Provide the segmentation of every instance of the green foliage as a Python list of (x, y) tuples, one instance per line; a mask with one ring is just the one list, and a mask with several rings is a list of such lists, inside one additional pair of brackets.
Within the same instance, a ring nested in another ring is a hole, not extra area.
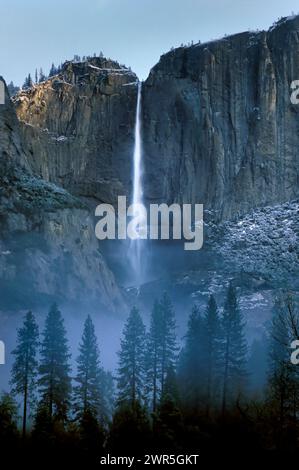
[(17, 346), (12, 352), (15, 358), (12, 369), (11, 378), (12, 392), (17, 395), (21, 396), (23, 403), (23, 436), (26, 432), (27, 410), (29, 405), (32, 405), (35, 397), (35, 389), (37, 378), (38, 369), (37, 352), (39, 344), (39, 334), (38, 327), (32, 312), (29, 311), (25, 317), (23, 325), (18, 331), (17, 336)]
[(105, 433), (103, 428), (101, 427), (92, 410), (86, 409), (81, 416), (79, 428), (81, 444), (84, 450), (88, 452), (88, 454), (92, 453), (98, 456), (100, 451), (103, 447), (105, 440)]
[(150, 446), (151, 438), (151, 431), (149, 419), (145, 407), (136, 399), (133, 406), (129, 403), (124, 403), (117, 407), (112, 421), (108, 443), (108, 449), (116, 453), (116, 455), (142, 455), (146, 449)]
[(190, 315), (188, 322), (187, 332), (185, 338), (185, 343), (180, 355), (179, 368), (180, 385), (183, 399), (186, 405), (191, 408), (197, 409), (202, 408), (204, 391), (203, 389), (204, 363), (204, 321), (202, 316), (198, 307), (194, 306)]
[(153, 411), (155, 412), (157, 406), (161, 399), (165, 383), (168, 368), (175, 368), (177, 357), (176, 331), (176, 325), (174, 311), (169, 297), (165, 293), (160, 301), (155, 301), (152, 309), (151, 316), (150, 329), (147, 338), (146, 361), (146, 393)]
[(117, 384), (118, 390), (118, 396), (117, 401), (119, 405), (127, 403), (134, 407), (137, 401), (143, 401), (144, 395), (145, 358), (144, 357), (146, 336), (145, 333), (145, 327), (138, 311), (136, 307), (133, 307), (125, 325), (121, 342), (121, 349), (119, 353), (119, 360)]
[(290, 434), (292, 433), (291, 441), (296, 441), (297, 416), (299, 403), (299, 375), (298, 366), (294, 366), (290, 360), (290, 344), (294, 339), (298, 339), (299, 325), (299, 312), (290, 293), (286, 293), (277, 298), (273, 310), (273, 316), (271, 330), (269, 353), (269, 369), (267, 399), (271, 407), (271, 412), (274, 423), (275, 434), (274, 438), (279, 448), (282, 445), (283, 441), (290, 438)]
[(51, 308), (46, 319), (41, 350), (41, 359), (39, 369), (40, 376), (38, 381), (42, 403), (48, 408), (50, 416), (62, 421), (66, 421), (70, 405), (71, 385), (69, 360), (70, 356), (63, 319), (59, 310), (55, 303)]
[(92, 415), (96, 417), (99, 416), (103, 399), (101, 395), (101, 371), (99, 355), (99, 351), (94, 325), (90, 316), (88, 316), (85, 322), (81, 343), (79, 347), (79, 355), (77, 359), (77, 374), (74, 381), (78, 384), (74, 388), (75, 409), (77, 414), (79, 417)]
[(178, 349), (176, 341), (176, 326), (175, 315), (172, 303), (170, 298), (165, 292), (160, 302), (161, 318), (161, 379), (160, 377), (161, 385), (161, 395), (163, 395), (164, 388), (165, 384), (166, 375), (169, 368), (175, 368), (177, 359), (177, 355)]
[(216, 301), (213, 295), (210, 295), (207, 306), (206, 312), (203, 320), (204, 334), (203, 347), (204, 345), (205, 377), (205, 397), (207, 404), (207, 412), (209, 412), (211, 405), (218, 403), (220, 391), (221, 367), (221, 357), (223, 338), (222, 333), (221, 322)]
[[(57, 460), (62, 455), (89, 462), (108, 452), (118, 455), (142, 455), (153, 451), (177, 453), (202, 449), (210, 453), (216, 446), (220, 453), (233, 451), (235, 446), (243, 452), (265, 449), (293, 452), (298, 450), (299, 371), (290, 361), (290, 343), (299, 336), (299, 312), (293, 296), (289, 294), (279, 297), (274, 307), (269, 346), (269, 361), (267, 395), (245, 401), (245, 392), (247, 351), (244, 333), (244, 325), (235, 288), (229, 285), (222, 315), (213, 296), (209, 297), (206, 309), (194, 306), (189, 318), (187, 331), (177, 368), (176, 326), (172, 303), (166, 294), (153, 306), (148, 336), (139, 311), (133, 307), (125, 324), (122, 336), (117, 379), (118, 393), (114, 410), (114, 380), (111, 373), (104, 371), (100, 365), (99, 350), (94, 326), (90, 316), (86, 319), (78, 354), (74, 393), (76, 415), (70, 416), (71, 385), (68, 347), (63, 319), (56, 305), (52, 306), (46, 319), (41, 348), (41, 358), (39, 368), (37, 363), (38, 329), (33, 315), (28, 311), (18, 332), (11, 377), (14, 393), (23, 397), (26, 389), (28, 401), (32, 400), (38, 384), (41, 397), (35, 416), (31, 439), (20, 441), (17, 426), (17, 407), (11, 395), (3, 394), (0, 399), (0, 441), (8, 448), (16, 448), (19, 442), (32, 445), (34, 450), (42, 455), (50, 455)], [(250, 357), (251, 368), (256, 368), (265, 351), (265, 345), (255, 342)], [(39, 381), (35, 380), (38, 369)]]
[(247, 346), (244, 333), (244, 329), (245, 325), (243, 321), (239, 306), (236, 290), (231, 283), (228, 288), (222, 319), (223, 343), (223, 350), (221, 358), (221, 362), (223, 374), (222, 408), (224, 412), (228, 403), (237, 399), (244, 390), (247, 374), (246, 368), (247, 358)]
[(15, 401), (11, 395), (7, 393), (2, 393), (0, 400), (0, 442), (9, 442), (15, 439), (18, 435), (17, 424), (17, 420), (18, 416), (17, 413), (17, 405)]

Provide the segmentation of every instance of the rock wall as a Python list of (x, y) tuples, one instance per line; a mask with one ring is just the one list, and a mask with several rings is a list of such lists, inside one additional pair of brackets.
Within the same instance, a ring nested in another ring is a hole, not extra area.
[(30, 168), (30, 155), (26, 154), (19, 132), (19, 124), (12, 104), (6, 92), (5, 105), (0, 105), (0, 228), (1, 232), (0, 243), (0, 286), (1, 290), (0, 309), (25, 309), (53, 301), (73, 303), (78, 308), (80, 302), (100, 309), (104, 308), (108, 311), (115, 311), (121, 306), (123, 311), (123, 298), (112, 273), (108, 268), (99, 250), (99, 246), (94, 233), (94, 223), (87, 207), (77, 198), (69, 194), (66, 190), (35, 176)]
[(246, 32), (207, 43), (178, 48), (162, 56), (160, 61), (152, 70), (143, 87), (143, 135), (145, 186), (145, 196), (148, 201), (189, 202), (205, 203), (206, 209), (213, 209), (217, 219), (228, 219), (257, 207), (287, 201), (298, 196), (299, 158), (299, 106), (290, 102), (290, 83), (299, 78), (299, 16), (281, 20), (267, 32)]
[(85, 62), (66, 62), (59, 74), (28, 90), (19, 92), (14, 100), (17, 113), (22, 125), (23, 137), (26, 143), (31, 167), (33, 171), (49, 181), (55, 182), (79, 196), (91, 197), (103, 201), (114, 201), (118, 195), (124, 195), (130, 193), (132, 176), (131, 167), (131, 158), (133, 149), (134, 127), (137, 90), (136, 75), (116, 62), (102, 58), (92, 58)]

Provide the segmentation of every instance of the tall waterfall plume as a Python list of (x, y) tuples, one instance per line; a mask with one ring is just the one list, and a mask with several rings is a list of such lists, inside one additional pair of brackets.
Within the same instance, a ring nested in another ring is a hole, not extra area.
[(141, 283), (143, 278), (145, 261), (144, 256), (144, 245), (145, 241), (142, 237), (142, 233), (146, 225), (146, 220), (141, 218), (140, 206), (143, 202), (142, 177), (142, 112), (142, 82), (138, 82), (135, 127), (134, 142), (133, 165), (133, 195), (132, 202), (134, 206), (134, 216), (140, 216), (140, 221), (137, 228), (137, 235), (136, 239), (131, 241), (131, 263), (135, 278), (139, 284)]

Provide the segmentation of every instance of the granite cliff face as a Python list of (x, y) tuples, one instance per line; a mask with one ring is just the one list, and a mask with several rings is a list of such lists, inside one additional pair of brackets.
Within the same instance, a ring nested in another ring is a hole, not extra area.
[(291, 82), (299, 78), (299, 16), (280, 21), (267, 32), (247, 32), (207, 43), (176, 49), (162, 56), (160, 61), (152, 70), (143, 87), (143, 122), (145, 186), (145, 195), (148, 201), (200, 202), (205, 204), (206, 209), (213, 209), (218, 220), (228, 219), (257, 207), (287, 201), (298, 196), (299, 158), (299, 106), (290, 102)]
[(18, 120), (8, 94), (6, 94), (5, 105), (0, 105), (0, 228), (1, 232), (0, 245), (0, 280), (1, 292), (0, 309), (21, 308), (28, 308), (55, 300), (61, 302), (83, 302), (87, 305), (95, 305), (114, 311), (122, 302), (122, 296), (117, 286), (113, 275), (108, 268), (99, 250), (99, 246), (94, 234), (94, 224), (88, 210), (79, 199), (69, 194), (66, 190), (35, 176), (30, 168), (30, 161), (21, 140)]
[(28, 90), (19, 92), (14, 100), (28, 154), (31, 167), (35, 173), (40, 175), (45, 179), (56, 183), (77, 195), (95, 198), (102, 201), (114, 201), (118, 195), (128, 194), (131, 189), (131, 161), (137, 90), (136, 84), (137, 78), (130, 70), (113, 61), (102, 58), (92, 58), (85, 62), (66, 62), (59, 74)]
[[(299, 78), (299, 16), (278, 21), (268, 32), (246, 32), (207, 43), (178, 48), (164, 55), (151, 72), (143, 87), (142, 106), (143, 113), (144, 191), (146, 201), (204, 203), (206, 209), (212, 209), (217, 220), (226, 220), (257, 207), (284, 202), (298, 196), (299, 160), (299, 106), (290, 103), (291, 82)], [(20, 92), (14, 100), (27, 149), (31, 168), (47, 180), (55, 182), (77, 195), (90, 197), (113, 203), (117, 195), (131, 193), (133, 133), (136, 101), (136, 75), (116, 62), (99, 58), (93, 58), (81, 63), (66, 62), (60, 74), (29, 90)]]
[[(202, 254), (204, 269), (195, 267), (199, 274), (209, 270), (212, 280), (205, 283), (212, 286), (215, 275), (221, 278), (219, 285), (223, 286), (224, 268), (233, 277), (240, 277), (240, 272), (270, 283), (274, 283), (275, 262), (269, 264), (265, 255), (270, 245), (274, 258), (280, 250), (285, 263), (279, 277), (284, 278), (290, 261), (292, 265), (292, 279), (297, 273), (297, 252), (293, 246), (297, 233), (296, 217), (297, 203), (289, 202), (299, 197), (299, 105), (290, 103), (291, 83), (299, 78), (299, 16), (281, 20), (266, 32), (246, 32), (207, 43), (178, 48), (164, 55), (151, 72), (142, 89), (143, 185), (146, 202), (204, 203), (206, 211), (206, 221), (217, 226), (218, 239), (211, 238), (215, 248)], [(86, 286), (87, 297), (101, 293), (108, 303), (110, 297), (121, 303), (121, 297), (112, 276), (98, 252), (91, 219), (82, 201), (93, 199), (113, 203), (118, 195), (132, 194), (132, 157), (137, 89), (137, 75), (116, 62), (102, 58), (91, 58), (84, 62), (66, 62), (58, 75), (17, 94), (13, 100), (19, 123), (11, 110), (10, 123), (6, 130), (5, 151), (14, 163), (21, 162), (31, 189), (23, 191), (24, 178), (19, 183), (25, 204), (33, 207), (38, 199), (42, 206), (50, 204), (49, 215), (43, 219), (30, 216), (23, 231), (27, 235), (36, 230), (54, 251), (59, 247), (58, 266), (71, 266), (72, 274), (66, 284), (72, 299), (80, 289), (80, 278)], [(63, 289), (45, 262), (41, 249), (34, 259), (44, 285), (38, 288), (53, 291)], [(250, 226), (249, 246), (239, 239), (238, 225), (224, 225), (235, 218)], [(272, 239), (271, 219), (277, 216), (281, 225), (279, 244)], [(284, 243), (285, 216), (292, 218), (291, 237)], [(42, 186), (39, 199), (32, 191), (32, 180)], [(251, 231), (251, 213), (256, 215), (258, 229)], [(18, 207), (10, 212), (22, 218), (23, 208)], [(17, 221), (7, 232), (17, 233)], [(264, 228), (267, 232), (265, 244), (261, 243)], [(78, 259), (70, 261), (74, 253), (78, 253)], [(242, 214), (248, 214), (249, 219), (240, 219)], [(235, 253), (235, 260), (231, 263), (231, 252)], [(267, 207), (265, 214), (257, 209)], [(257, 262), (247, 263), (252, 256)], [(222, 259), (214, 265), (218, 254)], [(10, 258), (10, 247), (5, 250)], [(18, 127), (18, 132), (10, 132)]]

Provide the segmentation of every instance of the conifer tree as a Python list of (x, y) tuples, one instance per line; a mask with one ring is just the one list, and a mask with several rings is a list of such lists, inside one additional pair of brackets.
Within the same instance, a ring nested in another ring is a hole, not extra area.
[(39, 77), (38, 82), (40, 83), (46, 80), (46, 77), (44, 73), (42, 68), (40, 68), (39, 73)]
[(66, 421), (70, 403), (71, 385), (69, 361), (70, 357), (63, 318), (56, 304), (53, 304), (48, 314), (46, 319), (41, 350), (41, 359), (39, 369), (40, 377), (38, 381), (43, 404), (47, 407), (50, 418), (54, 417), (63, 422)]
[(222, 347), (222, 342), (220, 320), (217, 305), (214, 297), (212, 294), (209, 298), (204, 320), (204, 340), (203, 338), (204, 347), (206, 384), (207, 392), (206, 390), (207, 411), (208, 415), (212, 402), (216, 399), (217, 389), (219, 387), (220, 371), (220, 359)]
[(77, 359), (77, 373), (75, 380), (77, 384), (74, 388), (75, 405), (77, 413), (81, 419), (86, 413), (93, 414), (96, 418), (100, 412), (101, 404), (102, 400), (101, 395), (101, 370), (99, 356), (99, 350), (94, 325), (90, 316), (88, 315), (84, 325), (84, 329), (81, 343), (79, 347), (79, 356)]
[(222, 398), (222, 411), (225, 412), (229, 400), (237, 397), (244, 387), (244, 383), (246, 378), (247, 346), (244, 334), (244, 324), (239, 306), (236, 290), (230, 282), (227, 293), (222, 320), (223, 341), (222, 362), (223, 385)]
[(276, 421), (275, 427), (277, 431), (277, 438), (281, 438), (285, 428), (291, 424), (296, 425), (299, 403), (299, 374), (296, 366), (291, 363), (290, 356), (290, 344), (294, 339), (298, 339), (299, 327), (299, 314), (290, 294), (282, 295), (276, 299), (273, 311), (273, 316), (271, 330), (269, 354), (270, 363), (268, 391), (268, 399), (271, 405)]
[(158, 407), (157, 418), (154, 422), (154, 427), (155, 445), (159, 448), (165, 449), (166, 448), (169, 450), (173, 448), (177, 449), (180, 444), (180, 440), (182, 436), (183, 428), (183, 420), (179, 405), (179, 396), (176, 373), (172, 366), (170, 366), (167, 371), (164, 387), (163, 396), (161, 397), (161, 401)]
[(193, 409), (197, 409), (202, 405), (203, 399), (203, 385), (204, 381), (203, 378), (205, 370), (204, 357), (204, 322), (199, 307), (195, 305), (192, 309), (188, 322), (187, 332), (185, 338), (185, 344), (180, 355), (179, 373), (180, 383), (180, 387), (182, 391), (182, 395), (189, 406)]
[(0, 434), (1, 450), (3, 451), (6, 445), (12, 444), (18, 435), (17, 420), (18, 417), (17, 412), (17, 404), (11, 395), (7, 393), (1, 393), (0, 398)]
[(57, 72), (57, 70), (54, 63), (52, 63), (49, 73), (49, 77), (55, 76)]
[(147, 346), (146, 364), (147, 374), (146, 382), (149, 394), (149, 398), (151, 403), (153, 412), (155, 412), (159, 398), (159, 396), (161, 389), (160, 379), (161, 373), (161, 364), (162, 342), (162, 310), (158, 301), (155, 301), (152, 310), (150, 324), (150, 330), (148, 335)]
[(15, 357), (14, 363), (12, 369), (11, 383), (13, 387), (12, 392), (17, 395), (20, 395), (23, 403), (23, 422), (22, 429), (23, 437), (25, 437), (27, 420), (27, 413), (29, 404), (32, 403), (34, 396), (34, 390), (36, 383), (38, 370), (37, 353), (39, 342), (38, 340), (39, 336), (38, 328), (33, 314), (29, 311), (26, 315), (22, 327), (18, 329), (17, 336), (17, 345), (15, 349), (12, 353)]
[(33, 81), (31, 77), (31, 76), (30, 72), (27, 77), (26, 76), (25, 81), (23, 85), (23, 89), (27, 89), (32, 87), (33, 85)]
[(167, 371), (170, 367), (175, 369), (177, 358), (177, 354), (178, 350), (176, 342), (176, 326), (174, 310), (170, 298), (165, 292), (160, 302), (161, 316), (161, 384), (161, 395), (163, 395), (164, 388)]
[(13, 96), (19, 91), (19, 87), (14, 85), (13, 81), (11, 81), (7, 86), (9, 93), (9, 95), (12, 97)]
[(127, 404), (133, 408), (134, 408), (137, 402), (142, 402), (144, 397), (144, 369), (145, 335), (145, 328), (137, 307), (133, 307), (130, 313), (124, 328), (123, 335), (121, 342), (121, 349), (119, 353), (119, 360), (117, 384), (118, 388), (118, 405)]

